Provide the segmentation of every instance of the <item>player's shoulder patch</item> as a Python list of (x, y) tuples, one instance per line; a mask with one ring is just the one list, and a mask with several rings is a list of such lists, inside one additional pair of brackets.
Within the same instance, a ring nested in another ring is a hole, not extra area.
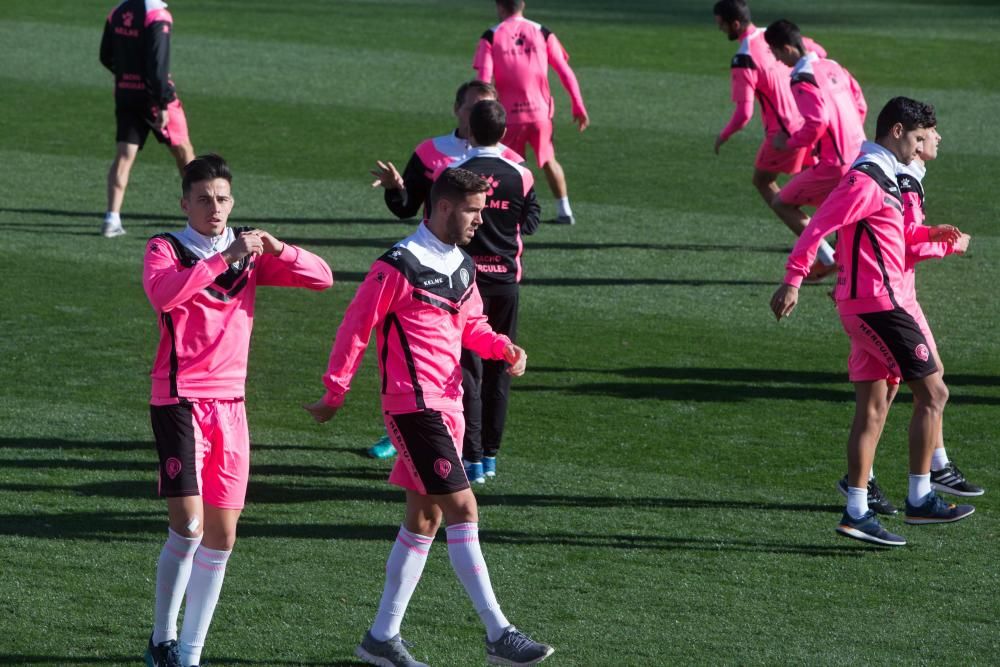
[(552, 31), (543, 25), (540, 25), (540, 30), (544, 39), (546, 40), (550, 37), (549, 36), (553, 34)]
[(861, 162), (852, 167), (852, 171), (857, 171), (863, 173), (872, 179), (883, 191), (902, 204), (902, 197), (898, 186), (895, 179), (886, 174), (878, 165), (872, 162)]
[(819, 87), (817, 81), (814, 75), (809, 72), (798, 72), (791, 77), (791, 85), (804, 84), (809, 84), (815, 87)]
[(756, 69), (756, 65), (752, 57), (749, 53), (738, 53), (732, 57), (731, 68), (736, 69)]
[(154, 241), (161, 241), (170, 246), (176, 256), (183, 266), (188, 267), (194, 266), (200, 259), (195, 255), (174, 236), (169, 233), (161, 233), (151, 237), (149, 246), (152, 251), (160, 250), (158, 243), (154, 243)]
[(916, 193), (922, 206), (924, 198), (924, 191), (921, 183), (919, 179), (904, 173), (901, 173), (896, 175), (901, 194)]
[(494, 33), (494, 29), (488, 29), (482, 34), (481, 39), (486, 41), (491, 44), (493, 43)]

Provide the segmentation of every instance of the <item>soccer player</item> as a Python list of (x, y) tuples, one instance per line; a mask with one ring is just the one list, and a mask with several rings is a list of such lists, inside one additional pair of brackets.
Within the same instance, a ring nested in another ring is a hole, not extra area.
[[(459, 126), (451, 133), (425, 140), (418, 145), (411, 156), (401, 176), (392, 162), (377, 161), (377, 169), (370, 171), (376, 178), (371, 187), (383, 187), (386, 206), (400, 219), (414, 217), (425, 203), (436, 175), (451, 164), (466, 157), (471, 147), (469, 141), (469, 115), (473, 106), (482, 100), (497, 100), (497, 92), (492, 84), (477, 80), (470, 80), (457, 88), (453, 111)], [(368, 449), (369, 456), (379, 459), (393, 458), (397, 453), (387, 433)], [(503, 157), (516, 163), (524, 162), (522, 156), (500, 143), (499, 147)]]
[[(791, 67), (791, 88), (794, 100), (803, 119), (802, 127), (790, 135), (781, 131), (771, 140), (776, 149), (796, 149), (813, 147), (817, 162), (788, 181), (772, 199), (772, 208), (781, 220), (798, 235), (804, 230), (810, 218), (800, 209), (802, 205), (818, 206), (837, 185), (856, 157), (865, 138), (863, 123), (867, 110), (867, 105), (859, 85), (847, 70), (833, 60), (826, 59), (808, 49), (796, 24), (780, 19), (768, 26), (764, 38), (776, 59)], [(824, 253), (811, 271), (810, 279), (817, 280), (836, 270), (837, 263)]]
[[(780, 150), (774, 147), (773, 140), (778, 133), (792, 134), (802, 127), (802, 120), (790, 90), (789, 67), (775, 58), (764, 40), (764, 30), (755, 26), (752, 22), (749, 8), (744, 0), (720, 0), (713, 6), (716, 25), (732, 41), (740, 41), (740, 47), (731, 62), (731, 78), (732, 100), (735, 106), (729, 122), (716, 138), (714, 150), (717, 155), (721, 147), (731, 136), (745, 127), (753, 116), (755, 99), (759, 102), (765, 135), (755, 159), (752, 182), (769, 208), (778, 190), (777, 179), (780, 173), (795, 174), (800, 171), (808, 156), (810, 146)], [(810, 51), (826, 57), (822, 47), (807, 37), (802, 38)], [(825, 250), (832, 258), (832, 249), (827, 245)]]
[[(536, 231), (540, 220), (540, 210), (535, 193), (532, 171), (503, 157), (499, 144), (506, 130), (506, 114), (502, 105), (494, 100), (483, 100), (474, 105), (469, 116), (471, 149), (468, 156), (452, 165), (477, 173), (490, 184), (482, 217), (484, 222), (466, 248), (476, 266), (476, 282), (483, 301), (483, 309), (491, 328), (515, 341), (518, 320), (519, 286), (522, 275), (523, 234), (530, 235)], [(463, 350), (461, 361), (463, 376), (463, 401), (466, 426), (463, 449), (463, 464), (470, 482), (480, 483), (496, 475), (496, 464), (505, 425), (511, 378), (504, 360), (485, 360), (471, 350)]]
[(120, 215), (126, 189), (132, 167), (150, 132), (169, 149), (182, 176), (184, 167), (194, 158), (194, 150), (189, 140), (187, 121), (170, 74), (170, 41), (173, 23), (171, 15), (162, 0), (124, 0), (109, 15), (105, 23), (100, 49), (100, 61), (115, 76), (116, 154), (107, 176), (107, 210), (102, 227), (102, 235), (109, 238), (126, 234)]
[(483, 313), (472, 258), (457, 246), (468, 244), (481, 226), (489, 183), (465, 169), (446, 169), (435, 182), (430, 195), (431, 213), (414, 234), (398, 243), (375, 262), (347, 309), (335, 338), (324, 380), (327, 391), (318, 402), (303, 407), (320, 423), (330, 420), (340, 408), (375, 328), (386, 427), (400, 453), (388, 480), (406, 490), (406, 515), (387, 562), (385, 586), (377, 614), (355, 654), (370, 664), (395, 667), (422, 667), (410, 654), (399, 634), (403, 616), (421, 575), (434, 538), (443, 519), (447, 526), (447, 546), (451, 564), (486, 627), (486, 661), (504, 665), (535, 665), (553, 652), (552, 647), (535, 642), (508, 622), (496, 600), (479, 543), (477, 503), (461, 463), (461, 446), (464, 428), (459, 357), (463, 346), (487, 359), (505, 359), (513, 376), (524, 374), (526, 352), (490, 328)]
[(563, 169), (555, 157), (553, 134), (554, 101), (551, 95), (548, 80), (548, 66), (552, 66), (571, 99), (573, 119), (582, 133), (590, 123), (577, 79), (568, 62), (569, 56), (554, 33), (543, 26), (523, 17), (524, 0), (496, 0), (497, 14), (500, 22), (482, 35), (472, 64), (482, 81), (495, 81), (500, 101), (507, 113), (507, 142), (518, 154), (525, 155), (525, 146), (530, 145), (557, 201), (557, 216), (553, 222), (560, 224), (575, 224)]
[(905, 522), (911, 524), (955, 522), (974, 513), (972, 505), (946, 505), (932, 490), (930, 478), (931, 461), (948, 393), (928, 340), (913, 315), (904, 308), (898, 298), (904, 294), (905, 251), (908, 245), (929, 241), (955, 243), (962, 235), (954, 226), (908, 226), (904, 224), (903, 203), (896, 177), (900, 164), (906, 165), (919, 155), (936, 121), (933, 107), (902, 96), (891, 99), (878, 115), (875, 142), (865, 142), (857, 160), (813, 217), (789, 256), (784, 284), (776, 290), (770, 304), (777, 319), (790, 315), (798, 301), (798, 287), (808, 273), (821, 238), (839, 229), (837, 251), (840, 274), (834, 294), (842, 324), (851, 341), (849, 375), (856, 392), (856, 411), (848, 443), (848, 503), (837, 530), (838, 534), (884, 546), (903, 546), (907, 540), (884, 529), (867, 504), (867, 485), (869, 473), (888, 410), (888, 381), (899, 376), (911, 388), (914, 406), (909, 428), (909, 489), (905, 505)]
[[(962, 254), (967, 251), (970, 237), (963, 233), (955, 243), (938, 243), (926, 242), (907, 246), (903, 278), (904, 290), (899, 300), (904, 309), (911, 313), (927, 339), (931, 354), (937, 359), (939, 369), (943, 376), (943, 368), (934, 339), (922, 310), (916, 298), (915, 269), (918, 262), (951, 254)], [(900, 165), (897, 178), (904, 203), (904, 219), (907, 226), (922, 225), (924, 221), (924, 192), (922, 183), (926, 170), (925, 162), (936, 159), (941, 137), (936, 127), (931, 127), (920, 155), (908, 165)], [(931, 462), (931, 485), (934, 490), (962, 497), (973, 497), (983, 495), (985, 489), (968, 481), (956, 464), (949, 459), (943, 443), (943, 423), (935, 438), (935, 446)], [(868, 507), (878, 514), (895, 514), (897, 510), (883, 495), (872, 470), (870, 471), (868, 485)], [(898, 391), (898, 379), (889, 382), (887, 401), (891, 404)], [(846, 474), (838, 483), (838, 489), (845, 497), (848, 492), (848, 482)]]
[[(142, 284), (157, 316), (160, 338), (152, 371), (151, 421), (159, 459), (159, 495), (166, 498), (169, 517), (168, 537), (158, 559), (154, 621), (145, 659), (149, 667), (197, 666), (223, 582), (227, 562), (235, 542), (237, 522), (244, 504), (249, 472), (250, 445), (244, 403), (246, 370), (257, 286), (267, 285), (325, 290), (332, 285), (332, 273), (324, 260), (302, 249), (282, 242), (264, 230), (226, 226), (234, 204), (229, 167), (219, 155), (204, 155), (187, 164), (182, 182), (181, 207), (189, 219), (185, 230), (156, 235), (147, 242)], [(177, 618), (186, 591), (184, 620), (178, 643)]]

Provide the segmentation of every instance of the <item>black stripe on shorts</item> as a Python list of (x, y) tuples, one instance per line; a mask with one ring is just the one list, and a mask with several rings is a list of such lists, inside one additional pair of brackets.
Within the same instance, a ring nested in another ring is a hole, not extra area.
[(857, 315), (887, 348), (898, 364), (901, 377), (905, 381), (920, 379), (928, 376), (939, 370), (926, 339), (913, 317), (903, 309), (898, 307), (892, 310)]

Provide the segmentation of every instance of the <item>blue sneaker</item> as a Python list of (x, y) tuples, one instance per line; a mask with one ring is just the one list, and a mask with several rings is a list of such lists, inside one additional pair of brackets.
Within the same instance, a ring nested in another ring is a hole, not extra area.
[(389, 459), (396, 456), (397, 452), (388, 435), (384, 435), (366, 451), (369, 456), (376, 459)]
[(180, 657), (178, 644), (176, 640), (171, 640), (154, 645), (151, 636), (144, 656), (144, 660), (147, 667), (181, 667)]
[(497, 467), (496, 457), (484, 456), (482, 462), (483, 470), (485, 477), (491, 478), (496, 476), (496, 465)]
[(413, 645), (402, 639), (399, 634), (383, 642), (378, 641), (367, 631), (364, 636), (361, 643), (356, 648), (355, 655), (364, 662), (381, 667), (429, 667), (425, 663), (417, 661), (407, 650)]
[(964, 505), (946, 504), (936, 493), (931, 492), (921, 506), (912, 506), (907, 498), (905, 505), (905, 515), (904, 522), (908, 524), (924, 524), (953, 522), (966, 518), (975, 512), (974, 506)]
[(524, 667), (534, 665), (542, 661), (551, 655), (555, 649), (548, 645), (532, 640), (528, 635), (510, 625), (496, 642), (491, 642), (486, 638), (486, 648), (487, 660), (489, 664), (517, 667)]
[(481, 484), (485, 483), (484, 467), (482, 462), (470, 462), (463, 459), (463, 466), (468, 480), (472, 483)]
[(902, 546), (906, 544), (905, 538), (886, 531), (880, 524), (873, 511), (869, 510), (860, 519), (854, 519), (845, 511), (839, 524), (836, 528), (836, 532), (847, 537), (883, 546)]

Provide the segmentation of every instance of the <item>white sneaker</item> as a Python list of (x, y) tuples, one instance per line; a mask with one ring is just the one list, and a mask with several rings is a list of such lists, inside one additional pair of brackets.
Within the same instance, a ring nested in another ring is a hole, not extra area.
[(101, 233), (105, 238), (112, 238), (126, 234), (126, 231), (123, 227), (120, 220), (111, 220), (105, 219), (104, 223), (102, 224)]

